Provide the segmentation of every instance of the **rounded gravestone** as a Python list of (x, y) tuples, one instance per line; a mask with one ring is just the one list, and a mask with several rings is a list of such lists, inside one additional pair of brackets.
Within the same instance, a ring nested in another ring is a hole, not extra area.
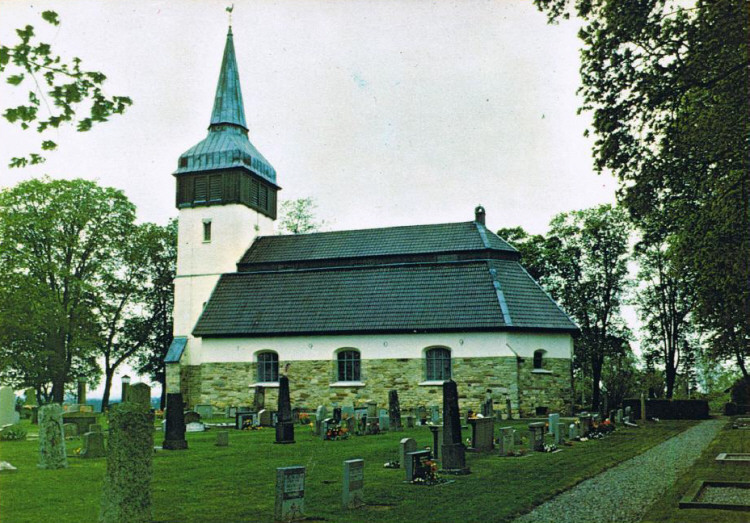
[(63, 408), (58, 404), (43, 405), (39, 410), (39, 438), (40, 460), (38, 467), (42, 469), (58, 469), (67, 467), (67, 458), (66, 453), (62, 419)]

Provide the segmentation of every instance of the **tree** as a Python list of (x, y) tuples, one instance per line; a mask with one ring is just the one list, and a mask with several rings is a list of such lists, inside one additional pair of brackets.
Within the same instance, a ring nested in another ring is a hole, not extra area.
[(315, 215), (316, 205), (313, 199), (308, 197), (294, 200), (287, 200), (282, 202), (278, 230), (282, 234), (302, 234), (316, 232), (325, 224), (316, 220)]
[(697, 0), (689, 4), (678, 0), (593, 0), (575, 3), (568, 0), (534, 0), (554, 20), (574, 10), (584, 24), (579, 34), (583, 42), (580, 91), (585, 101), (581, 109), (593, 111), (593, 129), (597, 137), (594, 149), (596, 169), (612, 171), (621, 181), (620, 199), (637, 223), (646, 220), (668, 224), (674, 266), (694, 276), (695, 321), (711, 334), (712, 352), (718, 360), (732, 358), (746, 377), (746, 359), (750, 351), (750, 181), (747, 174), (750, 170), (750, 121), (747, 117), (747, 103), (750, 87), (747, 50), (749, 7), (747, 0)]
[(29, 367), (37, 368), (41, 374), (30, 384), (51, 383), (50, 398), (56, 402), (63, 402), (66, 385), (75, 379), (79, 368), (91, 364), (100, 331), (95, 310), (98, 303), (97, 289), (120, 270), (118, 253), (134, 232), (135, 209), (121, 191), (110, 188), (103, 188), (88, 180), (35, 180), (24, 181), (0, 193), (0, 237), (2, 244), (0, 251), (0, 302), (6, 307), (0, 319), (4, 374), (14, 370), (30, 376)]
[(497, 231), (497, 235), (508, 242), (521, 253), (521, 262), (523, 266), (527, 271), (535, 280), (540, 281), (546, 273), (545, 264), (545, 259), (546, 239), (541, 235), (532, 235), (527, 233), (521, 226), (510, 228), (503, 228)]
[(694, 329), (689, 317), (694, 309), (694, 295), (690, 276), (673, 266), (670, 248), (665, 238), (651, 239), (647, 238), (635, 247), (639, 264), (638, 278), (641, 284), (635, 301), (643, 327), (643, 348), (651, 353), (665, 368), (666, 399), (673, 398), (675, 381), (681, 366), (687, 375), (693, 370), (690, 365), (692, 352), (689, 339)]
[(620, 209), (607, 204), (595, 208), (559, 214), (551, 221), (545, 249), (546, 274), (542, 281), (551, 294), (576, 321), (582, 332), (575, 344), (575, 365), (583, 376), (590, 378), (592, 389), (592, 409), (598, 409), (600, 401), (600, 386), (603, 366), (606, 358), (622, 350), (623, 340), (629, 339), (629, 333), (620, 315), (623, 295), (627, 285), (627, 275), (629, 223), (626, 214)]
[[(33, 124), (39, 133), (54, 129), (78, 116), (77, 131), (88, 131), (96, 123), (107, 121), (110, 116), (123, 113), (133, 102), (130, 98), (122, 96), (106, 97), (101, 87), (107, 78), (102, 72), (82, 70), (81, 59), (75, 57), (68, 63), (53, 52), (50, 44), (35, 41), (34, 26), (28, 25), (15, 31), (20, 39), (14, 46), (0, 45), (0, 74), (6, 75), (6, 82), (15, 86), (29, 85), (26, 104), (7, 108), (2, 115), (9, 122), (18, 124), (23, 129), (29, 129)], [(10, 162), (10, 167), (19, 167), (44, 162), (44, 157), (38, 151), (27, 156), (13, 157)], [(57, 13), (45, 10), (41, 15), (44, 21), (56, 26), (60, 24)], [(45, 138), (41, 143), (41, 151), (51, 151), (57, 147), (56, 142)], [(47, 112), (45, 116), (39, 115), (43, 104)], [(80, 118), (82, 111), (87, 111), (84, 116)]]
[(173, 338), (173, 325), (172, 316), (174, 295), (173, 285), (176, 269), (177, 239), (177, 220), (171, 220), (167, 226), (154, 230), (153, 245), (148, 266), (149, 278), (151, 283), (145, 295), (145, 301), (149, 304), (152, 316), (155, 320), (152, 325), (142, 349), (135, 354), (136, 371), (141, 374), (147, 374), (162, 385), (161, 408), (165, 407), (167, 390), (166, 383), (166, 372), (164, 360)]
[[(105, 386), (102, 401), (102, 410), (108, 407), (111, 387), (116, 369), (123, 363), (131, 359), (141, 362), (148, 359), (149, 354), (160, 353), (163, 359), (172, 337), (172, 315), (173, 293), (172, 284), (174, 277), (176, 257), (176, 226), (174, 222), (165, 228), (151, 223), (146, 223), (136, 227), (121, 250), (114, 253), (119, 268), (116, 272), (104, 275), (102, 283), (96, 290), (96, 312), (100, 329), (96, 350), (104, 359)], [(153, 374), (165, 385), (163, 362), (160, 367), (155, 367)]]

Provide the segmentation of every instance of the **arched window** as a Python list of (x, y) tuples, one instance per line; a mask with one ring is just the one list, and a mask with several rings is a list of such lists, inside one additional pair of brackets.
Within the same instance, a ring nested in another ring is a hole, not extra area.
[(278, 354), (274, 352), (264, 352), (259, 354), (258, 353), (257, 361), (258, 365), (257, 367), (258, 371), (257, 378), (258, 382), (278, 382), (279, 378), (279, 363)]
[(544, 355), (547, 351), (540, 349), (534, 352), (533, 361), (533, 368), (536, 369), (543, 369), (543, 359)]
[(443, 348), (434, 348), (426, 351), (425, 355), (426, 367), (426, 380), (431, 381), (444, 381), (451, 378), (451, 353), (449, 349)]
[(360, 370), (360, 355), (358, 351), (354, 350), (343, 350), (337, 353), (337, 381), (360, 381), (361, 377)]

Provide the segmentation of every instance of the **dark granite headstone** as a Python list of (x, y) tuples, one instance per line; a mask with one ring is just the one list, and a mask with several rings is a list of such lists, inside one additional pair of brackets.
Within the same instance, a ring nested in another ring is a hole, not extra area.
[(444, 419), (443, 428), (443, 443), (441, 451), (441, 463), (443, 472), (455, 474), (466, 474), (470, 473), (470, 469), (466, 466), (465, 453), (465, 447), (462, 442), (460, 415), (458, 403), (458, 395), (456, 382), (451, 379), (443, 383), (443, 415)]
[(333, 410), (333, 421), (336, 423), (340, 423), (342, 418), (342, 409), (339, 407), (334, 407)]
[(417, 479), (426, 479), (430, 471), (430, 465), (426, 463), (428, 461), (432, 459), (431, 452), (428, 450), (417, 451), (406, 453), (405, 466), (406, 480), (411, 482)]
[(168, 393), (166, 400), (166, 424), (165, 439), (162, 445), (163, 448), (169, 450), (178, 450), (187, 449), (188, 446), (185, 438), (186, 426), (184, 412), (183, 410), (184, 406), (181, 393)]
[(388, 411), (389, 417), (389, 429), (391, 430), (398, 431), (402, 429), (400, 407), (398, 392), (395, 390), (389, 390), (389, 407)]
[(280, 376), (279, 381), (278, 406), (278, 421), (276, 425), (276, 439), (275, 443), (284, 444), (295, 443), (294, 436), (294, 423), (292, 420), (292, 412), (290, 402), (289, 380), (287, 376)]

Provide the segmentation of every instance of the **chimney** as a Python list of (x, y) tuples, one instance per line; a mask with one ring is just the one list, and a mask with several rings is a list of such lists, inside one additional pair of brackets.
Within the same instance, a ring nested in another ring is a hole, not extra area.
[(475, 209), (475, 222), (485, 225), (485, 210), (483, 206), (482, 205), (478, 205)]

